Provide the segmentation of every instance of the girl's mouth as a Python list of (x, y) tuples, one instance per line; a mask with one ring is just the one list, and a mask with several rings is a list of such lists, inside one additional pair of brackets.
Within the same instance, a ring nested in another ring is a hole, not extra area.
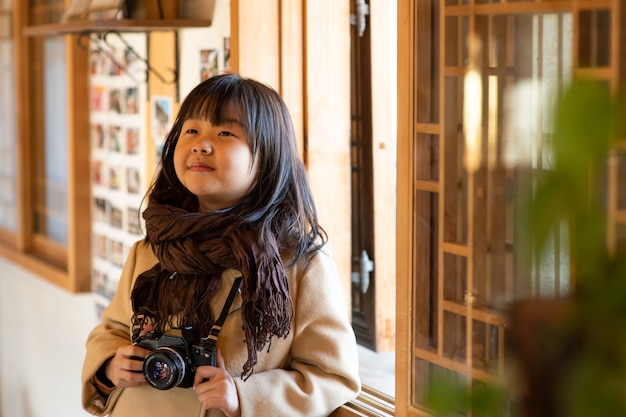
[(209, 171), (214, 170), (214, 168), (207, 164), (202, 162), (195, 162), (190, 165), (188, 169), (194, 171)]

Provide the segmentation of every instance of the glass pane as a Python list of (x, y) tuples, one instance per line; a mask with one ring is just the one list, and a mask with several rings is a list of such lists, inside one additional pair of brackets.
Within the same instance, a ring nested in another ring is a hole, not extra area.
[(48, 38), (43, 43), (43, 66), (45, 70), (43, 74), (43, 132), (39, 138), (41, 142), (37, 145), (38, 151), (33, 153), (36, 159), (33, 164), (36, 191), (34, 197), (35, 216), (34, 221), (34, 232), (42, 235), (66, 247), (68, 235), (67, 202), (68, 168), (68, 155), (67, 94), (65, 48), (65, 40), (61, 38)]
[(421, 292), (416, 290), (414, 303), (416, 311), (415, 332), (415, 343), (417, 347), (426, 350), (436, 349), (438, 339), (437, 335), (438, 317), (436, 313), (438, 309), (438, 267), (437, 258), (439, 250), (438, 237), (438, 227), (432, 227), (432, 223), (437, 224), (439, 208), (439, 199), (436, 193), (417, 191), (415, 199), (415, 208), (416, 217), (414, 222), (417, 226), (415, 232), (415, 239), (424, 244), (416, 246), (415, 261), (415, 273), (414, 280), (416, 288), (422, 288)]
[(448, 254), (444, 254), (443, 270), (443, 299), (459, 305), (463, 305), (472, 304), (476, 296), (476, 291), (472, 288), (468, 288), (466, 280), (467, 274), (467, 259), (462, 256)]
[(464, 317), (459, 315), (448, 312), (444, 312), (443, 331), (443, 356), (464, 366), (467, 362), (467, 334), (466, 321)]
[(446, 104), (443, 145), (446, 160), (441, 166), (440, 174), (443, 178), (442, 188), (445, 208), (445, 214), (443, 232), (443, 238), (445, 242), (462, 244), (467, 242), (467, 200), (468, 196), (467, 179), (467, 172), (463, 167), (462, 163), (465, 145), (462, 127), (463, 111), (462, 107), (463, 97), (463, 78), (455, 76), (445, 77), (445, 92), (444, 99)]
[(589, 10), (580, 12), (579, 64), (581, 68), (597, 67), (603, 67), (611, 65), (611, 14), (609, 10)]
[(415, 2), (416, 14), (420, 27), (426, 28), (418, 32), (416, 38), (416, 49), (417, 59), (419, 63), (416, 68), (416, 80), (414, 96), (416, 97), (415, 115), (417, 123), (437, 123), (439, 119), (439, 88), (440, 72), (438, 64), (439, 51), (438, 48), (440, 33), (439, 29), (440, 25), (438, 16), (439, 10), (438, 5), (434, 2), (421, 1)]
[(504, 351), (504, 325), (498, 326), (475, 320), (474, 319), (472, 329), (472, 362), (473, 368), (485, 372), (489, 374), (496, 375), (500, 367), (500, 362), (504, 359), (503, 355)]
[(469, 20), (467, 16), (448, 16), (445, 20), (445, 37), (446, 35), (445, 63), (447, 67), (463, 67), (467, 66), (468, 60), (467, 38), (469, 31)]
[(18, 223), (17, 212), (17, 203), (16, 174), (17, 170), (16, 161), (17, 157), (16, 150), (17, 137), (16, 126), (16, 111), (15, 78), (14, 65), (15, 61), (14, 54), (14, 44), (12, 36), (12, 17), (11, 2), (4, 2), (0, 3), (0, 92), (0, 129), (1, 133), (0, 138), (0, 229), (5, 229), (11, 232), (16, 232)]
[(446, 410), (436, 415), (444, 415), (453, 417), (464, 416), (468, 411), (466, 406), (458, 401), (459, 395), (467, 391), (468, 378), (464, 374), (453, 371), (445, 367), (423, 360), (416, 360), (414, 367), (414, 382), (416, 397), (416, 405), (432, 404), (434, 397), (441, 411)]
[(414, 159), (416, 162), (415, 170), (416, 180), (433, 180), (435, 181), (439, 179), (439, 135), (434, 135), (422, 134), (418, 133), (416, 136), (417, 138), (414, 149), (415, 149), (415, 154)]

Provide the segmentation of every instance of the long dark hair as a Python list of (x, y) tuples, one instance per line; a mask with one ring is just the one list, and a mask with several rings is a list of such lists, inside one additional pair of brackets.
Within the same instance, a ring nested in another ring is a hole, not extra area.
[(202, 82), (191, 91), (182, 103), (179, 113), (162, 149), (159, 172), (147, 194), (148, 200), (179, 207), (189, 211), (197, 211), (199, 204), (198, 199), (183, 186), (176, 176), (173, 160), (174, 152), (184, 121), (188, 119), (208, 120), (217, 125), (227, 119), (236, 119), (244, 122), (253, 161), (259, 164), (256, 184), (249, 194), (232, 208), (244, 222), (256, 225), (261, 245), (266, 242), (269, 234), (275, 236), (282, 252), (289, 250), (289, 267), (302, 260), (306, 261), (326, 243), (327, 235), (319, 223), (305, 168), (298, 154), (294, 128), (287, 106), (275, 90), (257, 81), (234, 74), (226, 74), (212, 77)]

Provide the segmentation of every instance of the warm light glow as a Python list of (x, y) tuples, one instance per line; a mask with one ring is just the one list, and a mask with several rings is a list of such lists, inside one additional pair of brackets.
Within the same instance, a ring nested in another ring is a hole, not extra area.
[(467, 72), (464, 82), (464, 112), (463, 121), (465, 141), (464, 163), (465, 167), (468, 172), (475, 172), (479, 167), (481, 163), (481, 130), (482, 108), (482, 82), (480, 74), (476, 69), (472, 69)]
[(499, 127), (498, 122), (498, 99), (499, 95), (498, 86), (498, 76), (489, 76), (488, 85), (489, 90), (488, 93), (488, 115), (487, 152), (487, 164), (489, 169), (491, 170), (495, 168), (498, 162), (498, 131)]

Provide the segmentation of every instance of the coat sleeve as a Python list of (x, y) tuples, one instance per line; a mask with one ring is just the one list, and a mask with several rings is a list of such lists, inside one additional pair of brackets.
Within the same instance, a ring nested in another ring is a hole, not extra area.
[(242, 417), (279, 416), (326, 416), (343, 404), (355, 398), (360, 391), (358, 360), (355, 336), (350, 324), (343, 295), (334, 263), (326, 253), (318, 253), (296, 280), (296, 287), (291, 289), (295, 311), (292, 326), (294, 334), (290, 351), (290, 360), (285, 369), (277, 369), (254, 373), (247, 379), (235, 378), (239, 394)]
[(137, 269), (137, 248), (141, 243), (136, 243), (131, 249), (124, 267), (117, 290), (111, 302), (103, 312), (101, 323), (94, 328), (89, 335), (86, 344), (86, 352), (82, 374), (82, 404), (84, 409), (94, 415), (102, 416), (110, 413), (115, 401), (121, 390), (116, 388), (107, 390), (102, 383), (96, 379), (96, 373), (107, 360), (113, 357), (120, 346), (130, 344), (130, 320), (132, 316), (132, 307), (130, 301), (130, 294)]

